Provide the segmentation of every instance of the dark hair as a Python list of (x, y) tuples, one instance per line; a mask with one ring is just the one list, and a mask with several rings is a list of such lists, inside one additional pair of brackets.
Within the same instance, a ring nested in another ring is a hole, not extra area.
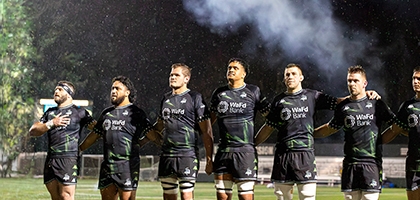
[(75, 88), (75, 87), (73, 83), (69, 81), (61, 80), (63, 81), (60, 81), (56, 84), (60, 85), (58, 84), (63, 84), (69, 86), (73, 93), (74, 95), (76, 91)]
[(192, 77), (191, 76), (191, 71), (192, 69), (190, 67), (183, 63), (175, 63), (170, 67), (173, 69), (180, 67), (183, 68), (182, 72), (184, 76)]
[(298, 68), (302, 76), (303, 74), (303, 72), (299, 64), (291, 63), (290, 63), (286, 66), (285, 70), (286, 69), (294, 67)]
[(365, 70), (364, 70), (362, 66), (358, 65), (354, 66), (352, 66), (348, 68), (348, 74), (359, 73), (367, 79)]
[(418, 66), (413, 69), (413, 73), (418, 72), (420, 72), (420, 66)]
[(249, 70), (250, 67), (248, 63), (244, 60), (240, 58), (234, 58), (236, 57), (229, 59), (228, 64), (228, 65), (233, 62), (237, 62), (241, 64), (244, 68), (247, 76), (250, 72), (250, 68)]
[(114, 81), (118, 81), (120, 82), (127, 87), (128, 90), (130, 91), (129, 100), (132, 103), (136, 100), (137, 92), (133, 84), (130, 79), (124, 76), (117, 76), (112, 79), (112, 83), (116, 82)]

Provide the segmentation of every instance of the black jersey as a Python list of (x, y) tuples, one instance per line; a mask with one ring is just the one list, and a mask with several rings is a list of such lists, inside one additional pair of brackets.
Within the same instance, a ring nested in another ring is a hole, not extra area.
[(102, 113), (94, 129), (94, 132), (102, 136), (104, 145), (104, 161), (107, 165), (111, 174), (118, 170), (118, 164), (125, 161), (128, 161), (132, 158), (139, 158), (139, 149), (140, 147), (138, 141), (144, 138), (147, 133), (152, 129), (152, 125), (143, 110), (132, 104), (127, 104), (129, 105), (118, 107), (110, 107), (105, 109)]
[(60, 126), (51, 128), (47, 133), (48, 137), (48, 154), (52, 155), (73, 156), (78, 156), (78, 151), (79, 141), (81, 133), (82, 128), (88, 125), (94, 121), (94, 120), (87, 110), (76, 106), (72, 104), (65, 107), (53, 107), (48, 109), (43, 115), (40, 120), (41, 122), (45, 123), (52, 119), (61, 113), (61, 115), (69, 115), (70, 120), (70, 124), (66, 126)]
[(357, 100), (346, 99), (338, 105), (333, 118), (329, 124), (332, 128), (340, 129), (342, 126), (345, 134), (345, 142), (344, 147), (345, 161), (350, 163), (359, 162), (364, 162), (380, 164), (382, 163), (382, 138), (380, 133), (380, 129), (383, 123), (390, 125), (395, 121), (395, 116), (386, 104), (381, 100), (369, 100), (366, 96), (364, 98)]
[(209, 111), (200, 93), (188, 90), (181, 94), (172, 94), (172, 92), (165, 94), (161, 102), (161, 108), (159, 117), (164, 123), (163, 141), (162, 150), (162, 155), (167, 156), (195, 156), (197, 150), (198, 130), (198, 123), (209, 119)]
[(277, 139), (276, 150), (282, 152), (287, 150), (296, 151), (302, 151), (313, 150), (313, 146), (314, 140), (313, 141), (314, 122), (313, 118), (316, 110), (327, 109), (334, 110), (336, 105), (337, 100), (336, 98), (315, 90), (303, 89), (295, 93), (283, 93), (275, 97), (271, 105), (270, 111), (267, 117), (267, 125), (268, 125), (278, 130)]
[(260, 90), (256, 85), (246, 84), (242, 87), (233, 89), (228, 86), (220, 87), (213, 92), (211, 99), (211, 111), (217, 113), (217, 118), (220, 136), (219, 147), (219, 151), (224, 152), (254, 152), (254, 121), (257, 110), (265, 114), (269, 109), (269, 103), (265, 97), (261, 94)]
[(420, 157), (420, 142), (419, 144), (420, 138), (420, 101), (414, 98), (409, 100), (402, 103), (400, 107), (397, 115), (397, 119), (396, 123), (402, 128), (408, 132), (409, 136), (408, 153), (407, 151), (408, 157), (418, 160)]

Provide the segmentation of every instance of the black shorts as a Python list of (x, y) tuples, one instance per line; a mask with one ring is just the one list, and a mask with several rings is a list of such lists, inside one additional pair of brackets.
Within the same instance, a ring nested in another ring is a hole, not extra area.
[(75, 157), (52, 158), (47, 156), (47, 158), (44, 167), (44, 183), (46, 184), (54, 180), (54, 179), (65, 185), (72, 185), (77, 184), (77, 178), (79, 170), (78, 169), (78, 159), (79, 158)]
[(117, 165), (118, 171), (114, 171), (104, 162), (102, 162), (101, 166), (99, 179), (98, 188), (101, 189), (105, 188), (112, 184), (114, 184), (119, 188), (123, 190), (135, 190), (137, 189), (139, 177), (140, 161), (139, 159), (131, 159), (133, 160), (123, 162), (119, 161)]
[(409, 191), (414, 191), (418, 189), (419, 189), (420, 183), (420, 163), (415, 160), (417, 159), (408, 157), (406, 159), (406, 190)]
[(199, 161), (197, 158), (193, 157), (182, 157), (180, 156), (176, 157), (162, 156), (160, 157), (158, 175), (160, 178), (164, 178), (169, 177), (182, 179), (195, 180), (198, 174), (199, 166)]
[(258, 158), (256, 152), (217, 152), (213, 164), (213, 172), (217, 175), (227, 174), (231, 174), (235, 180), (239, 181), (244, 180), (250, 180), (254, 181), (257, 179), (258, 165)]
[(363, 163), (357, 164), (351, 163), (347, 163), (343, 160), (343, 165), (341, 182), (341, 191), (344, 192), (358, 191), (371, 192), (381, 192), (382, 182), (382, 168), (376, 164), (370, 163)]
[(274, 159), (273, 168), (271, 179), (275, 182), (288, 184), (301, 183), (307, 183), (316, 182), (316, 168), (314, 152), (312, 151), (293, 152), (289, 151), (279, 155), (279, 154), (275, 155)]

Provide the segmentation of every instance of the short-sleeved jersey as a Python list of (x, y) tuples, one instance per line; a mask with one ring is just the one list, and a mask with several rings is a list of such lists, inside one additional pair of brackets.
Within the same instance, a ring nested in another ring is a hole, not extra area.
[(366, 97), (358, 100), (351, 100), (348, 98), (338, 104), (333, 117), (329, 124), (332, 128), (339, 129), (342, 127), (345, 134), (345, 142), (344, 147), (345, 161), (351, 163), (360, 162), (382, 164), (382, 139), (380, 129), (383, 123), (390, 125), (395, 121), (395, 116), (388, 106), (381, 100), (370, 100)]
[(94, 120), (87, 110), (76, 106), (72, 104), (65, 107), (53, 107), (48, 109), (43, 115), (39, 121), (45, 123), (52, 119), (61, 113), (61, 115), (69, 115), (70, 120), (70, 124), (66, 126), (62, 126), (54, 127), (47, 131), (48, 141), (48, 154), (52, 155), (69, 156), (78, 156), (78, 151), (79, 141), (82, 129), (84, 127), (88, 125), (94, 121)]
[(219, 151), (224, 152), (254, 152), (254, 121), (257, 110), (264, 114), (269, 110), (270, 104), (265, 97), (261, 94), (260, 90), (256, 85), (246, 84), (242, 87), (238, 88), (231, 88), (228, 86), (220, 87), (213, 92), (211, 99), (211, 111), (217, 114), (217, 118), (220, 136), (219, 147)]
[(144, 138), (147, 133), (152, 129), (152, 125), (143, 110), (132, 104), (127, 104), (129, 105), (118, 107), (110, 107), (105, 109), (102, 113), (94, 129), (94, 132), (102, 136), (104, 145), (104, 161), (109, 169), (110, 174), (115, 173), (118, 169), (118, 165), (122, 162), (128, 161), (132, 158), (138, 157), (140, 147), (138, 141)]
[(289, 151), (304, 151), (313, 150), (313, 145), (314, 141), (313, 137), (314, 125), (314, 115), (317, 110), (327, 109), (334, 110), (336, 106), (337, 100), (336, 98), (315, 90), (303, 89), (295, 93), (283, 93), (275, 97), (271, 105), (270, 111), (267, 117), (267, 125), (278, 130), (277, 139), (276, 150), (280, 152)]
[(162, 150), (162, 155), (167, 156), (196, 156), (196, 152), (198, 149), (197, 145), (198, 135), (198, 123), (209, 119), (209, 111), (200, 93), (188, 90), (181, 94), (172, 94), (172, 92), (165, 94), (161, 102), (161, 108), (159, 117), (164, 123), (163, 141)]
[(408, 153), (407, 151), (408, 156), (416, 160), (420, 157), (420, 142), (419, 144), (420, 138), (420, 101), (414, 98), (409, 100), (402, 103), (398, 111), (396, 123), (402, 128), (408, 132), (409, 136)]

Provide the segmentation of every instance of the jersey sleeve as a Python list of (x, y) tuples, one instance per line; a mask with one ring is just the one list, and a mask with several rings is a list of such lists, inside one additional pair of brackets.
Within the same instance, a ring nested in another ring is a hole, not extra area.
[(316, 103), (316, 109), (318, 110), (322, 110), (326, 109), (329, 110), (333, 110), (336, 108), (337, 102), (337, 98), (319, 91), (316, 91), (315, 95)]
[(201, 94), (197, 94), (194, 100), (194, 108), (196, 113), (195, 113), (197, 117), (196, 116), (196, 120), (199, 124), (199, 122), (204, 121), (210, 118), (210, 114), (209, 109), (204, 100)]
[(396, 117), (396, 124), (406, 131), (409, 131), (410, 127), (409, 127), (407, 119), (408, 119), (409, 114), (407, 109), (407, 105), (405, 101), (404, 103), (401, 104)]
[(94, 123), (94, 119), (86, 109), (83, 109), (79, 112), (79, 116), (81, 120), (81, 127), (87, 126), (88, 125), (92, 123), (93, 121)]
[(210, 104), (210, 110), (211, 112), (215, 112), (216, 114), (217, 110), (217, 107), (219, 103), (219, 100), (217, 96), (218, 94), (218, 89), (216, 89), (212, 94)]
[(147, 117), (146, 113), (142, 110), (141, 109), (137, 111), (136, 128), (136, 135), (138, 135), (140, 140), (144, 138), (149, 131), (153, 128), (152, 124), (148, 118)]
[(385, 102), (381, 100), (377, 100), (376, 103), (377, 108), (376, 109), (376, 116), (382, 120), (380, 121), (382, 121), (388, 124), (388, 125), (392, 125), (393, 122), (396, 121), (396, 117), (394, 113), (391, 110), (385, 103)]
[(264, 114), (268, 112), (270, 108), (270, 103), (267, 99), (261, 92), (259, 88), (260, 87), (256, 87), (254, 93), (256, 100), (256, 108), (260, 113)]
[(337, 130), (341, 129), (344, 125), (344, 119), (345, 117), (343, 112), (342, 111), (343, 108), (342, 105), (345, 105), (347, 100), (344, 100), (344, 101), (340, 103), (334, 111), (334, 114), (332, 119), (328, 123), (330, 127)]
[(42, 117), (41, 117), (39, 121), (43, 123), (46, 123), (48, 120), (48, 115), (50, 111), (50, 109), (49, 109), (45, 112), (44, 113)]
[(94, 132), (99, 135), (102, 136), (105, 134), (105, 130), (103, 129), (104, 117), (106, 113), (105, 109), (101, 114), (96, 124), (93, 129)]
[(266, 118), (266, 124), (269, 126), (278, 130), (285, 124), (285, 121), (281, 119), (281, 109), (277, 104), (278, 101), (279, 103), (279, 96), (277, 96), (273, 101), (269, 110), (269, 112)]

